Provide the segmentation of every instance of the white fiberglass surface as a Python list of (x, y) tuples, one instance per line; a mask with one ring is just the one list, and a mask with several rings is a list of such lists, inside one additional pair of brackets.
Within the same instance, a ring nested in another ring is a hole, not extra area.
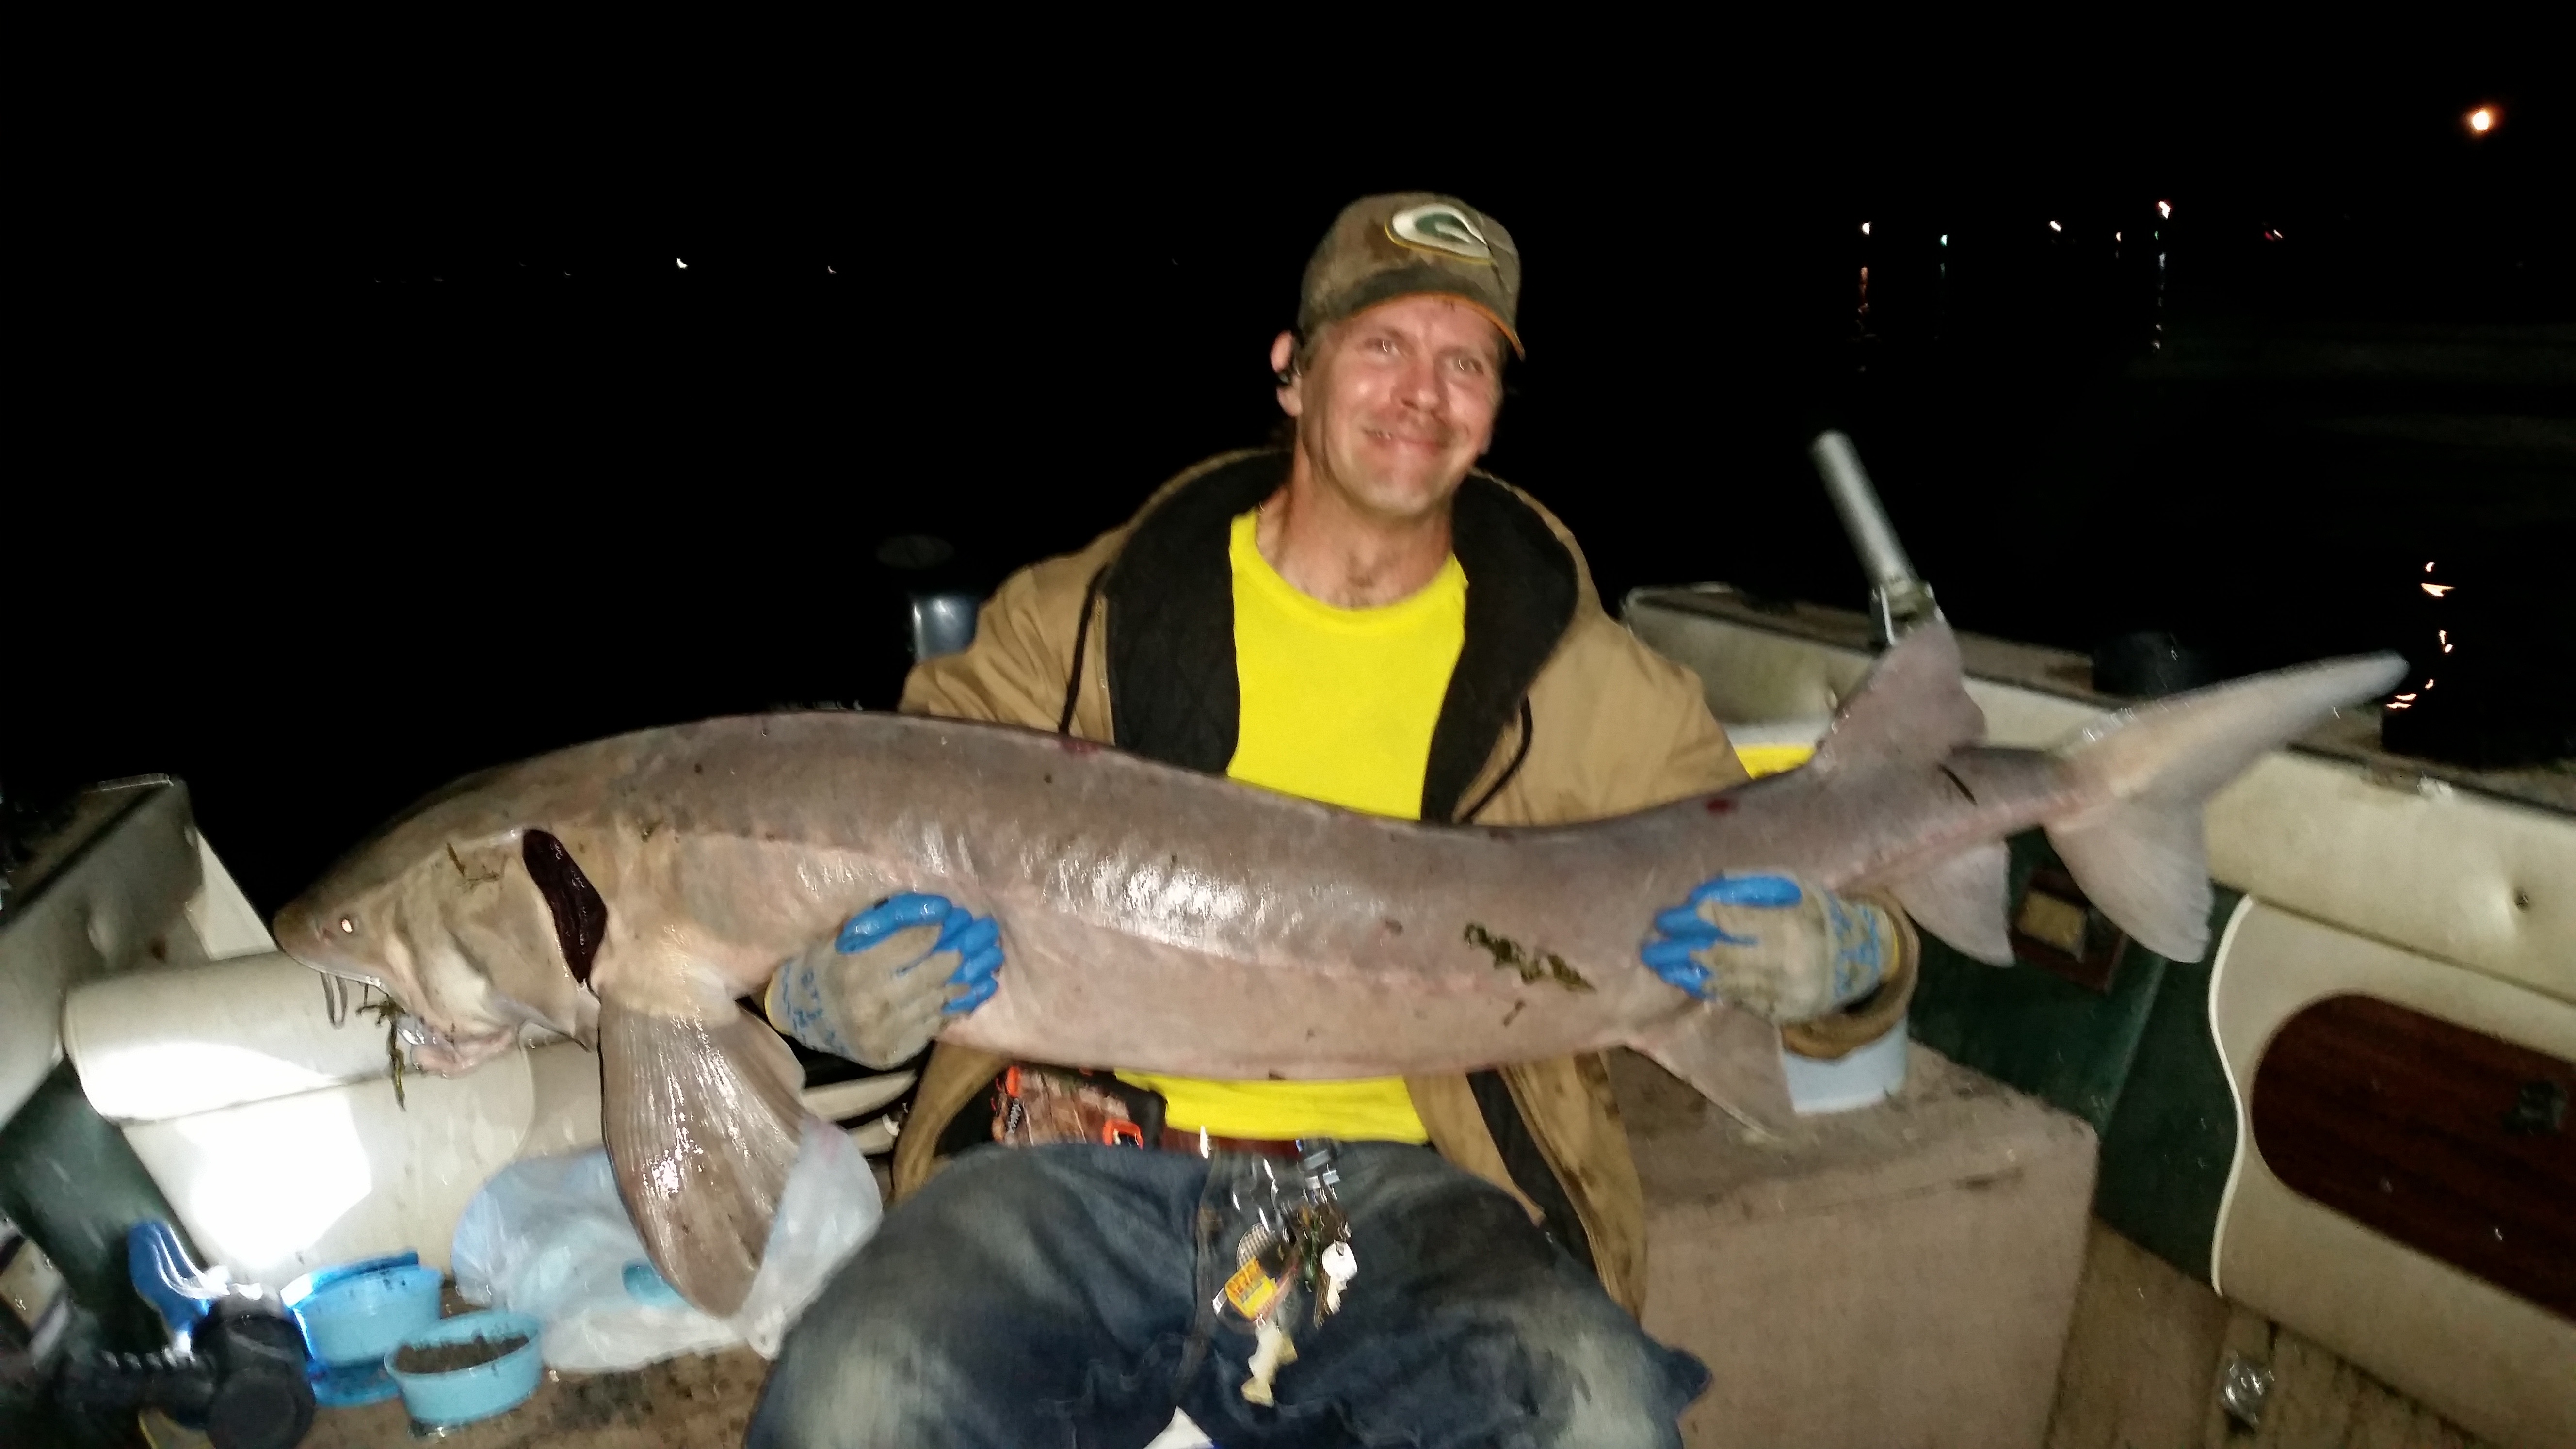
[(263, 1273), (269, 1266), (291, 1262), (366, 1199), (373, 1185), (368, 1153), (346, 1092), (310, 1092), (288, 1099), (190, 1117), (169, 1124), (195, 1160), (196, 1170), (186, 1175), (173, 1202), (204, 1254), (234, 1267), (237, 1278)]
[(304, 1063), (287, 1060), (250, 1048), (223, 1042), (139, 1039), (83, 1051), (80, 1065), (85, 1077), (97, 1077), (122, 1083), (131, 1079), (223, 1083), (224, 1095), (237, 1101), (254, 1102), (301, 1093), (335, 1084), (341, 1079)]

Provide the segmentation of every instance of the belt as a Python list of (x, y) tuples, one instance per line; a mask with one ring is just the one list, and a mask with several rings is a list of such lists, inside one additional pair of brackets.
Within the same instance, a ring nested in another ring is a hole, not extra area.
[(1160, 1146), (1167, 1151), (1201, 1153), (1203, 1145), (1207, 1152), (1224, 1152), (1293, 1159), (1302, 1155), (1294, 1139), (1255, 1139), (1206, 1134), (1197, 1131), (1166, 1127), (1163, 1131)]

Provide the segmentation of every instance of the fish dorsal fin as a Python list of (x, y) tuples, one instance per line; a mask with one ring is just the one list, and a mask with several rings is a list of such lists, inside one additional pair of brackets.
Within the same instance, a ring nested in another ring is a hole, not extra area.
[(1957, 642), (1947, 623), (1936, 619), (1916, 629), (1876, 661), (1857, 689), (1844, 703), (1832, 728), (1819, 747), (1812, 768), (1828, 771), (1870, 760), (1938, 762), (1958, 749), (1982, 743), (1986, 732), (1985, 716), (1965, 691)]

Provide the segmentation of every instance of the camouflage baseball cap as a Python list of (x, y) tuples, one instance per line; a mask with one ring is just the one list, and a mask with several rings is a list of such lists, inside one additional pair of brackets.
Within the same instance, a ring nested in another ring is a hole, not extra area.
[(1366, 197), (1344, 208), (1313, 255), (1304, 274), (1297, 322), (1300, 332), (1312, 336), (1317, 328), (1398, 298), (1425, 294), (1453, 297), (1482, 310), (1500, 329), (1517, 354), (1526, 356), (1514, 325), (1521, 279), (1519, 251), (1501, 224), (1452, 197), (1416, 192)]

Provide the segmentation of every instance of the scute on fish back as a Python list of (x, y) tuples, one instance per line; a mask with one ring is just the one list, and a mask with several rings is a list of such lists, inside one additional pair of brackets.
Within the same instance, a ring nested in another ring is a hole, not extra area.
[[(1742, 1010), (1695, 1000), (1641, 966), (1636, 951), (1654, 914), (1722, 870), (1782, 870), (1829, 889), (1890, 892), (1919, 924), (1975, 955), (2005, 960), (2003, 836), (2044, 824), (2091, 897), (2151, 950), (2195, 957), (2205, 941), (2208, 892), (2198, 819), (2206, 795), (2314, 719), (2390, 687), (2403, 664), (2381, 655), (2241, 681), (2118, 715), (2056, 753), (1986, 748), (1948, 629), (1920, 629), (1879, 661), (1809, 768), (1593, 825), (1528, 829), (1432, 826), (1340, 811), (1040, 732), (920, 717), (837, 713), (723, 719), (617, 737), (482, 774), (397, 820), (278, 917), (280, 945), (317, 968), (373, 978), (441, 1031), (463, 1037), (525, 1019), (601, 1043), (607, 1138), (618, 1182), (658, 1267), (693, 1301), (720, 1312), (742, 1299), (798, 1140), (794, 1085), (774, 1036), (732, 1004), (854, 912), (901, 890), (933, 891), (1001, 922), (1007, 959), (997, 994), (944, 1037), (1024, 1059), (1218, 1077), (1312, 1079), (1453, 1072), (1630, 1044), (1742, 1112), (1780, 1112), (1768, 1026)], [(1786, 980), (1743, 997), (1808, 1012), (1825, 996)]]

